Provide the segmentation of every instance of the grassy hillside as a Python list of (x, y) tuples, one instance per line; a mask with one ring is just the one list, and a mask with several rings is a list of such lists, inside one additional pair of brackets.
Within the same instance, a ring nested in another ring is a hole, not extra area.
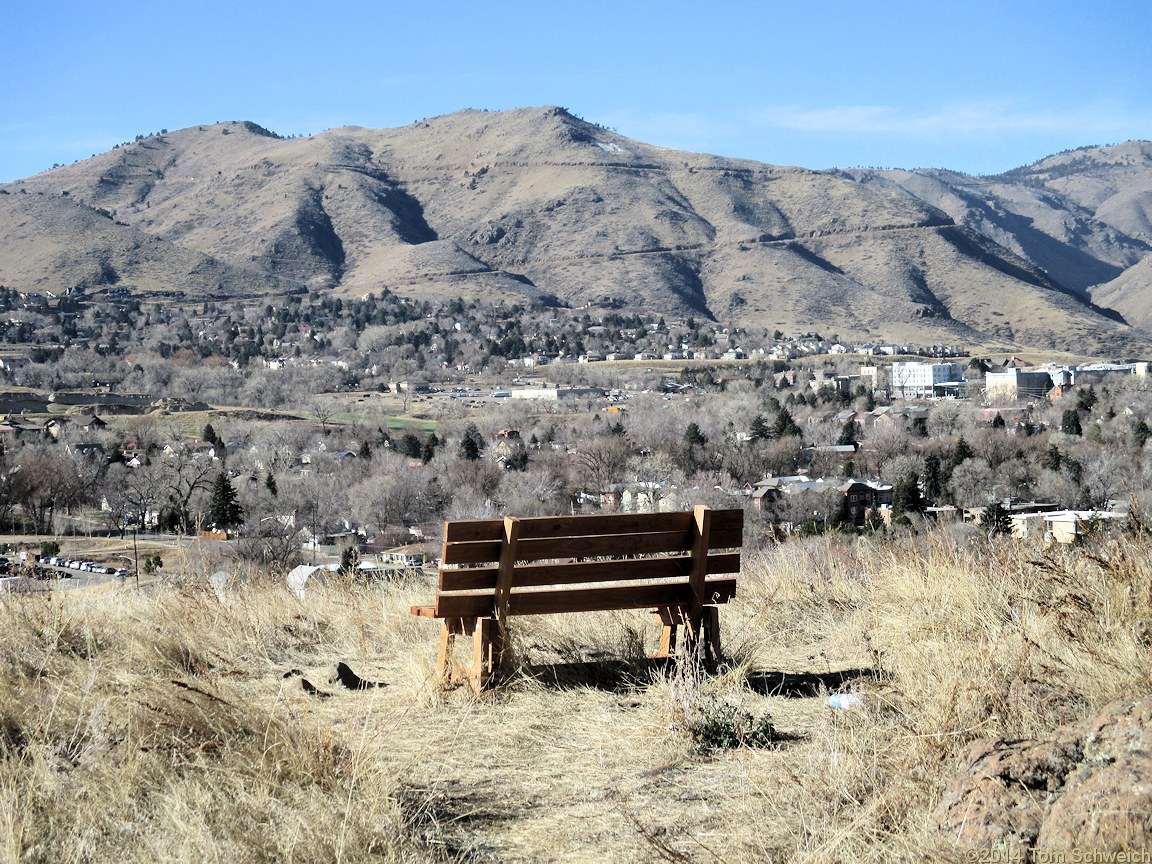
[[(435, 626), (406, 613), (433, 593), (422, 580), (372, 587), (337, 584), (310, 589), (304, 601), (255, 573), (214, 594), (202, 576), (152, 591), (4, 597), (0, 625), (0, 858), (27, 861), (746, 861), (911, 860), (954, 856), (953, 838), (936, 828), (932, 812), (967, 743), (988, 736), (1018, 738), (1045, 733), (1120, 696), (1136, 698), (1152, 691), (1147, 652), (1152, 613), (1152, 540), (1140, 535), (1074, 549), (1042, 550), (959, 530), (899, 538), (808, 540), (748, 554), (737, 599), (720, 613), (730, 666), (718, 679), (700, 680), (643, 661), (656, 632), (644, 614), (614, 614), (516, 620), (513, 635), (520, 669), (506, 686), (483, 696), (437, 690), (430, 677), (436, 644)], [(338, 660), (385, 687), (353, 692), (328, 682), (327, 669)], [(863, 699), (858, 708), (837, 711), (823, 703), (828, 688), (852, 690)]]
[[(822, 172), (670, 150), (629, 139), (551, 106), (498, 112), (463, 111), (394, 129), (339, 128), (305, 138), (282, 139), (252, 124), (235, 122), (193, 127), (138, 140), (82, 162), (52, 170), (1, 188), (0, 280), (22, 291), (123, 288), (130, 292), (180, 290), (193, 297), (313, 289), (351, 298), (386, 289), (408, 297), (443, 299), (457, 296), (701, 317), (743, 327), (839, 333), (843, 338), (1025, 347), (1090, 345), (1101, 354), (1145, 349), (1149, 337), (1086, 303), (1085, 286), (1112, 279), (1147, 253), (1141, 211), (1149, 174), (1141, 150), (1118, 167), (1106, 158), (1065, 166), (1059, 190), (1032, 177), (992, 183), (953, 175)], [(1090, 211), (1084, 191), (1062, 190), (1082, 169), (1087, 182), (1125, 186)], [(60, 201), (86, 205), (89, 225), (60, 215)], [(50, 201), (30, 210), (23, 198)]]

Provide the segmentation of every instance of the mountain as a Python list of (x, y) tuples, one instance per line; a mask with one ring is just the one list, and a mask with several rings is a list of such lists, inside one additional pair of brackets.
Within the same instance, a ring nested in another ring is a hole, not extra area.
[(187, 296), (255, 297), (308, 289), (355, 296), (384, 289), (410, 296), (457, 296), (704, 317), (730, 325), (819, 331), (854, 338), (1133, 354), (1152, 344), (1141, 309), (1147, 278), (1109, 288), (1152, 250), (1148, 208), (1152, 185), (1152, 145), (1142, 142), (1062, 154), (997, 177), (975, 178), (949, 171), (815, 171), (664, 149), (636, 142), (554, 107), (495, 112), (468, 110), (394, 129), (340, 128), (305, 138), (283, 139), (247, 121), (206, 125), (139, 139), (99, 156), (0, 187), (0, 283), (19, 290), (96, 293), (112, 285), (129, 292), (181, 291)]
[(1131, 142), (1113, 147), (1090, 147), (1050, 157), (1035, 164), (991, 177), (975, 177), (943, 170), (895, 171), (842, 171), (837, 173), (861, 183), (902, 191), (947, 213), (951, 219), (989, 238), (1044, 270), (1062, 285), (1086, 297), (1093, 287), (1113, 280), (1152, 250), (1152, 142)]

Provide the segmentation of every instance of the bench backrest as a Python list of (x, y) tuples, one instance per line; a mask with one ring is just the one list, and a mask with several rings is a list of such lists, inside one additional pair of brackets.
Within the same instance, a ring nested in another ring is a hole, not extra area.
[(697, 615), (702, 605), (727, 602), (736, 592), (736, 578), (721, 575), (739, 573), (744, 511), (738, 509), (714, 511), (700, 506), (690, 512), (520, 518), (446, 522), (435, 618), (497, 617), (567, 612), (678, 607)]

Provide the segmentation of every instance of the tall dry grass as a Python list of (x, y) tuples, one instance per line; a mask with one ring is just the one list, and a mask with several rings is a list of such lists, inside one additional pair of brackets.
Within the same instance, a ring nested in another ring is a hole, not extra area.
[[(1140, 533), (1047, 550), (955, 529), (905, 537), (817, 538), (747, 554), (737, 599), (720, 613), (729, 665), (713, 678), (648, 663), (656, 630), (643, 612), (514, 620), (513, 645), (519, 667), (509, 682), (486, 696), (437, 689), (432, 677), (436, 628), (406, 613), (433, 593), (428, 584), (317, 587), (302, 601), (256, 573), (217, 594), (195, 581), (154, 591), (3, 598), (0, 608), (0, 857), (13, 861), (738, 861), (919, 860), (955, 853), (930, 822), (932, 809), (965, 744), (978, 736), (1037, 736), (1119, 697), (1152, 691), (1152, 540)], [(324, 670), (337, 659), (390, 686), (356, 693), (329, 684)], [(862, 704), (844, 712), (824, 705), (828, 689), (851, 689)], [(308, 695), (299, 684), (303, 676), (330, 696)]]
[(279, 587), (257, 581), (229, 590), (224, 599), (200, 587), (85, 595), (77, 592), (5, 598), (0, 613), (0, 750), (0, 858), (13, 861), (272, 861), (421, 860), (396, 800), (396, 776), (369, 755), (379, 716), (360, 717), (359, 730), (342, 730), (295, 695), (300, 680), (280, 677), (291, 668), (314, 665), (318, 655), (362, 659), (365, 643), (388, 644), (386, 594), (348, 591), (345, 596), (320, 592), (305, 606)]

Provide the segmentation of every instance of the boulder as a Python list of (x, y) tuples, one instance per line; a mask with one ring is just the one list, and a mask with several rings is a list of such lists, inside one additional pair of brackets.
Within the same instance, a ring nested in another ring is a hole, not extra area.
[(1075, 848), (1108, 851), (1152, 847), (1152, 696), (1137, 701), (1125, 700), (1112, 703), (1089, 720), (1061, 727), (1045, 738), (1020, 740), (987, 739), (970, 743), (963, 754), (963, 770), (949, 783), (933, 815), (937, 829), (964, 848), (1061, 849)]

